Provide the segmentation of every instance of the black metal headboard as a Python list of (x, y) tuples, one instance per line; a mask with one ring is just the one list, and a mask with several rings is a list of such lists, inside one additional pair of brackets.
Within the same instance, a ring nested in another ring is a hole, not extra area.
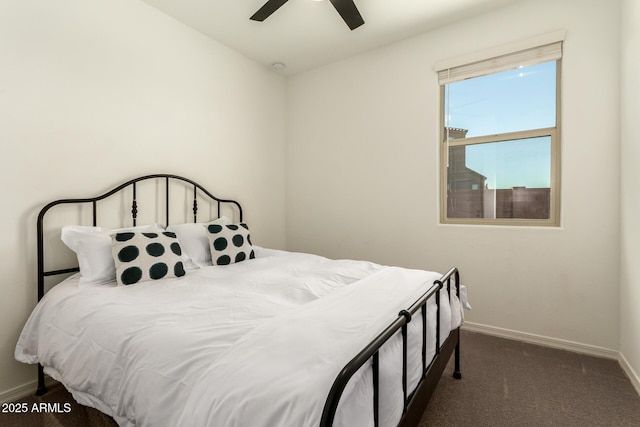
[(133, 196), (131, 204), (131, 216), (134, 227), (136, 223), (138, 214), (138, 203), (136, 197), (136, 184), (141, 181), (155, 179), (165, 179), (166, 210), (165, 215), (165, 225), (169, 225), (170, 200), (169, 185), (171, 180), (182, 181), (185, 186), (189, 185), (193, 187), (193, 221), (197, 223), (198, 207), (198, 192), (205, 195), (217, 204), (217, 212), (220, 217), (221, 205), (230, 204), (237, 208), (240, 222), (243, 220), (242, 209), (239, 203), (234, 200), (221, 199), (213, 195), (201, 185), (190, 179), (175, 175), (167, 174), (154, 174), (140, 177), (130, 180), (99, 196), (89, 198), (67, 199), (62, 199), (51, 202), (42, 208), (38, 215), (37, 224), (38, 302), (44, 295), (44, 285), (45, 277), (70, 273), (80, 271), (77, 267), (45, 271), (44, 262), (44, 216), (52, 207), (63, 204), (77, 204), (92, 203), (93, 226), (97, 226), (97, 202), (105, 199), (131, 186), (133, 191)]

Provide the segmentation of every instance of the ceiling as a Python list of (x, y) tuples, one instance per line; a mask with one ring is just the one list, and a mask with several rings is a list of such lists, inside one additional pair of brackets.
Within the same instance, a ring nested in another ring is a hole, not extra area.
[(420, 33), (452, 22), (470, 17), (521, 0), (354, 0), (365, 21), (364, 25), (351, 32), (329, 1), (290, 0), (263, 22), (256, 22), (249, 19), (267, 0), (142, 0), (147, 3), (223, 44), (268, 67), (275, 63), (286, 64), (280, 73), (290, 75), (307, 70)]

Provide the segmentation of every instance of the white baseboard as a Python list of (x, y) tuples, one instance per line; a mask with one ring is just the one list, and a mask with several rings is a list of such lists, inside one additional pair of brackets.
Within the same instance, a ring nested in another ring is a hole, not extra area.
[[(32, 381), (23, 385), (4, 391), (0, 391), (0, 404), (4, 403), (13, 402), (25, 397), (32, 395), (36, 392), (37, 388), (37, 381)], [(56, 381), (46, 376), (45, 379), (45, 385), (49, 387), (57, 383)]]
[(589, 345), (561, 339), (554, 338), (533, 334), (506, 329), (479, 324), (465, 321), (463, 328), (467, 330), (519, 341), (555, 348), (594, 356), (618, 360), (620, 353), (617, 351), (601, 347)]
[(624, 355), (621, 353), (619, 353), (618, 361), (622, 368), (625, 372), (629, 378), (637, 393), (640, 395), (640, 377), (634, 370), (628, 362)]
[(560, 339), (543, 336), (490, 326), (469, 322), (465, 322), (462, 328), (466, 330), (509, 339), (570, 351), (593, 356), (617, 360), (623, 370), (629, 378), (638, 395), (640, 395), (640, 375), (637, 374), (628, 362), (624, 355), (618, 351), (596, 346), (588, 345)]
[(0, 392), (0, 403), (5, 403), (12, 402), (29, 395), (35, 393), (37, 386), (37, 381), (33, 381), (6, 391)]

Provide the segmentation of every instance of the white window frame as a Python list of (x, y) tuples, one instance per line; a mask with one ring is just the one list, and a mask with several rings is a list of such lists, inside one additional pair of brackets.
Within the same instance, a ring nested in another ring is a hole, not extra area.
[[(451, 61), (436, 66), (440, 88), (440, 118), (439, 123), (440, 135), (440, 224), (509, 225), (532, 226), (560, 226), (560, 175), (561, 97), (562, 51), (563, 32), (558, 32), (494, 50), (482, 59), (472, 56)], [(447, 218), (448, 188), (448, 165), (449, 147), (534, 138), (550, 136), (551, 144), (550, 187), (550, 210), (548, 219), (499, 218)], [(500, 72), (516, 68), (556, 60), (556, 127), (512, 132), (495, 135), (490, 135), (450, 140), (445, 122), (445, 88), (446, 84), (466, 79)]]

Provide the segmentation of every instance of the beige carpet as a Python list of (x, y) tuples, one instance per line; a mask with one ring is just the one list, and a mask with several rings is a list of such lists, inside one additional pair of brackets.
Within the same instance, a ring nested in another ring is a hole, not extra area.
[[(604, 359), (463, 331), (462, 336), (462, 381), (451, 378), (453, 370), (452, 363), (445, 371), (421, 422), (421, 427), (439, 427), (558, 426), (605, 426), (609, 427), (628, 426), (640, 427), (640, 398), (616, 361)], [(116, 425), (112, 419), (93, 409), (76, 404), (64, 388), (58, 385), (41, 398), (31, 396), (18, 401), (26, 404), (55, 403), (62, 409), (61, 413), (0, 414), (0, 427), (112, 427)], [(70, 412), (64, 413), (64, 403), (70, 404)]]

